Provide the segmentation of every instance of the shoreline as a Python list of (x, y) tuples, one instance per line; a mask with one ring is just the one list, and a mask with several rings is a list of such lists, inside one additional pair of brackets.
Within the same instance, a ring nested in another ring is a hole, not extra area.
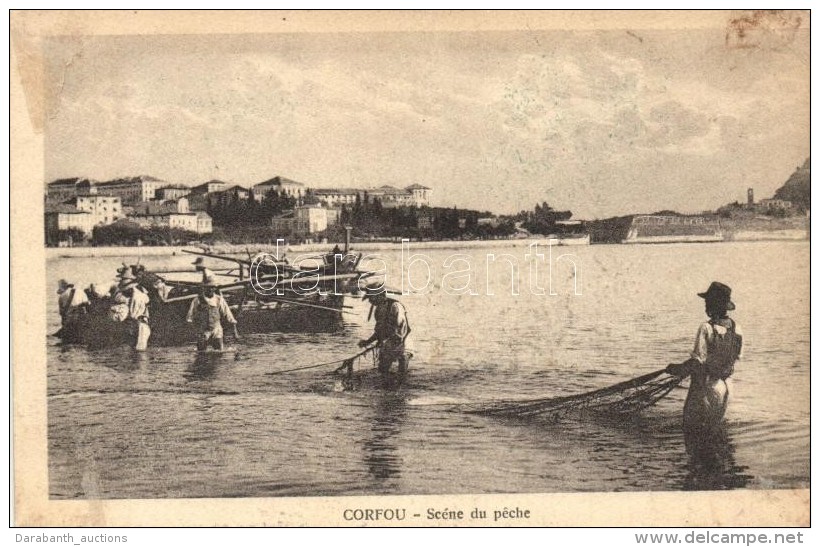
[[(202, 247), (191, 246), (132, 247), (124, 246), (108, 247), (45, 247), (46, 259), (69, 258), (125, 257), (169, 256), (184, 255), (183, 250), (202, 250)], [(527, 247), (535, 243), (547, 247), (549, 241), (557, 241), (544, 238), (529, 238), (525, 239), (449, 241), (410, 241), (407, 246), (414, 250), (458, 250), (488, 248), (516, 248)], [(786, 242), (811, 242), (809, 237), (796, 238), (794, 232), (780, 238), (776, 232), (753, 234), (761, 237), (753, 237), (727, 238), (721, 241), (695, 242), (633, 242), (629, 247), (666, 244), (673, 245), (692, 244), (746, 243), (779, 241)], [(215, 254), (234, 255), (246, 255), (249, 248), (252, 253), (263, 252), (276, 253), (276, 244), (240, 245), (225, 244), (208, 247), (208, 252)], [(362, 242), (351, 245), (352, 252), (377, 251), (401, 251), (403, 242), (378, 241), (380, 242)], [(287, 253), (294, 254), (329, 252), (335, 242), (279, 246)], [(552, 245), (556, 247), (575, 246), (590, 246), (589, 244), (564, 242)], [(617, 242), (605, 245), (624, 245)]]
[[(199, 246), (123, 247), (92, 247), (46, 248), (46, 258), (78, 258), (111, 257), (168, 256), (183, 254), (183, 250), (203, 250)], [(493, 248), (526, 247), (535, 243), (546, 246), (549, 238), (528, 238), (526, 239), (445, 241), (409, 241), (408, 246), (415, 250), (428, 250), (432, 249), (455, 250), (483, 248)], [(256, 244), (240, 245), (226, 244), (209, 246), (207, 252), (214, 254), (237, 255), (247, 255), (247, 249), (252, 253), (263, 252), (275, 253), (278, 247), (274, 244)], [(341, 247), (342, 243), (329, 242), (291, 245), (287, 244), (280, 245), (278, 249), (290, 254), (315, 253), (325, 253), (330, 251), (335, 243)], [(359, 242), (351, 245), (351, 252), (378, 251), (401, 251), (402, 241), (378, 241), (376, 242)], [(584, 243), (554, 243), (553, 246), (589, 246)]]

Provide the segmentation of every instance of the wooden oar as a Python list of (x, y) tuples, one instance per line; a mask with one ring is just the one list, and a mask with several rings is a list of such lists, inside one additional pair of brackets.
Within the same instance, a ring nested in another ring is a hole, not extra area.
[(321, 276), (314, 276), (300, 275), (282, 278), (278, 276), (264, 276), (258, 279), (250, 279), (242, 280), (217, 287), (222, 289), (237, 286), (241, 286), (251, 284), (255, 284), (259, 285), (263, 282), (272, 282), (273, 286), (265, 287), (266, 290), (272, 290), (276, 288), (280, 288), (280, 285), (288, 283), (292, 284), (303, 284), (309, 282), (318, 282), (335, 280), (352, 279), (364, 275), (359, 273), (348, 273), (346, 274), (341, 274)]
[[(180, 273), (187, 273), (196, 274), (201, 272), (199, 270), (193, 269), (153, 269), (148, 273), (155, 274)], [(223, 269), (211, 269), (211, 271), (216, 272), (226, 272), (233, 271), (237, 268), (225, 268)]]
[[(246, 265), (250, 265), (253, 261), (224, 255), (220, 255), (198, 251), (194, 251), (183, 249), (182, 252), (199, 256), (202, 256), (216, 259), (230, 261)], [(288, 265), (287, 261), (278, 259), (276, 256), (274, 262), (275, 264)]]

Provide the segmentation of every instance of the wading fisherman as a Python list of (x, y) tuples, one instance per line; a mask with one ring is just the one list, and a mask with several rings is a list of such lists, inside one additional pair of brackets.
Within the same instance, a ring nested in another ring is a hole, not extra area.
[(204, 258), (200, 256), (192, 263), (195, 267), (195, 270), (202, 273), (202, 282), (205, 283), (209, 279), (215, 278), (213, 272), (204, 266)]
[(403, 305), (396, 300), (387, 297), (385, 288), (381, 285), (371, 285), (365, 288), (365, 299), (370, 301), (372, 307), (371, 311), (375, 318), (374, 334), (369, 338), (359, 342), (359, 347), (366, 347), (375, 342), (379, 348), (378, 367), (379, 371), (384, 374), (388, 373), (393, 362), (398, 362), (398, 371), (400, 375), (406, 374), (408, 367), (408, 357), (405, 351), (405, 341), (410, 332), (406, 311)]
[(742, 334), (740, 328), (733, 319), (729, 318), (727, 312), (736, 309), (731, 299), (731, 288), (719, 282), (712, 282), (706, 292), (697, 295), (705, 299), (705, 310), (709, 320), (701, 324), (697, 332), (694, 348), (689, 359), (682, 363), (668, 365), (667, 372), (682, 377), (691, 376), (689, 389), (684, 407), (684, 431), (690, 433), (708, 432), (715, 430), (722, 421), (727, 407), (729, 393), (726, 381), (733, 372), (735, 363), (742, 355)]
[(326, 265), (331, 265), (337, 262), (342, 260), (344, 254), (337, 243), (330, 252), (324, 256), (323, 260)]
[(121, 301), (123, 296), (127, 307), (127, 314), (124, 319), (127, 323), (128, 329), (132, 342), (132, 347), (138, 351), (146, 351), (151, 332), (149, 324), (149, 312), (148, 307), (150, 300), (148, 296), (139, 286), (135, 276), (129, 270), (123, 273), (118, 286), (121, 298), (115, 297), (115, 302)]
[(204, 352), (210, 344), (214, 350), (224, 350), (224, 337), (222, 325), (223, 319), (232, 324), (235, 337), (239, 339), (237, 328), (237, 322), (230, 309), (224, 297), (216, 292), (216, 285), (213, 277), (208, 277), (203, 282), (201, 294), (191, 302), (187, 316), (187, 322), (196, 324), (199, 329), (200, 335), (197, 341), (197, 349)]
[(85, 292), (76, 289), (74, 285), (64, 279), (60, 279), (58, 283), (58, 307), (61, 318), (61, 323), (63, 327), (70, 323), (79, 316), (86, 313), (89, 301)]

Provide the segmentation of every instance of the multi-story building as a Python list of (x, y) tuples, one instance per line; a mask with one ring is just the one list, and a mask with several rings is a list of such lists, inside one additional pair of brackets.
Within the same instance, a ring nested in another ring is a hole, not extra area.
[(315, 233), (325, 231), (328, 227), (328, 209), (322, 207), (310, 206), (295, 207), (294, 214), (298, 223), (305, 228), (305, 233)]
[(81, 195), (69, 200), (69, 204), (75, 206), (78, 210), (91, 213), (93, 220), (93, 225), (107, 225), (112, 223), (124, 216), (120, 197), (111, 195), (92, 194), (88, 195)]
[(192, 189), (190, 187), (182, 185), (168, 185), (155, 190), (155, 199), (162, 201), (175, 200), (186, 196), (191, 193)]
[(272, 219), (271, 224), (274, 233), (278, 235), (284, 235), (303, 236), (325, 231), (328, 227), (338, 223), (338, 210), (315, 206), (301, 206), (296, 208), (291, 212), (286, 214)]
[(412, 193), (406, 190), (387, 185), (374, 189), (366, 190), (369, 199), (373, 200), (378, 199), (381, 203), (383, 207), (413, 206), (414, 202)]
[(268, 192), (274, 191), (287, 196), (296, 198), (300, 198), (304, 197), (307, 190), (304, 184), (279, 176), (273, 178), (253, 186), (254, 198), (257, 201), (261, 201)]
[(164, 227), (174, 229), (180, 229), (197, 233), (210, 233), (212, 230), (211, 220), (207, 213), (200, 212), (184, 213), (179, 213), (165, 212), (167, 213), (145, 214), (135, 214), (127, 217), (133, 222), (144, 228), (152, 227)]
[(376, 188), (317, 188), (312, 191), (314, 196), (322, 203), (330, 207), (337, 207), (343, 205), (352, 205), (357, 199), (362, 200), (366, 198), (370, 200), (379, 200), (383, 207), (391, 207), (410, 206), (419, 207), (428, 205), (431, 189), (420, 184), (415, 184), (402, 189), (387, 185)]
[(143, 175), (142, 176), (121, 178), (96, 184), (100, 193), (117, 196), (121, 198), (123, 204), (129, 204), (153, 200), (158, 189), (168, 185), (168, 183), (154, 177)]
[(228, 188), (229, 184), (225, 182), (217, 180), (212, 180), (190, 188), (190, 193), (200, 195), (204, 194), (208, 194), (222, 191)]
[(349, 188), (317, 188), (312, 191), (314, 196), (322, 203), (323, 203), (329, 207), (335, 207), (343, 205), (351, 205), (355, 202), (360, 190)]
[(152, 201), (136, 204), (127, 208), (127, 212), (129, 216), (138, 214), (145, 215), (156, 215), (168, 213), (190, 213), (189, 202), (188, 197), (182, 197), (175, 200), (161, 201)]
[(80, 230), (85, 238), (90, 237), (95, 226), (112, 224), (124, 216), (120, 198), (116, 196), (93, 194), (86, 194), (73, 197), (59, 204), (47, 203), (45, 211), (46, 244), (51, 245), (58, 245), (64, 243), (60, 241), (60, 232), (73, 229)]
[(78, 178), (59, 179), (48, 184), (46, 190), (46, 196), (48, 200), (53, 203), (62, 203), (79, 195), (84, 195), (93, 194), (97, 192), (96, 184), (93, 180), (85, 178)]
[(92, 213), (80, 210), (73, 206), (65, 204), (46, 206), (45, 213), (45, 228), (46, 244), (52, 246), (63, 245), (76, 242), (71, 240), (60, 233), (70, 230), (77, 230), (82, 233), (84, 238), (90, 237), (95, 224)]
[(405, 191), (409, 192), (411, 195), (412, 204), (417, 207), (425, 206), (429, 205), (429, 200), (432, 189), (419, 184), (414, 184), (405, 188)]
[(199, 234), (209, 234), (213, 232), (213, 228), (212, 219), (206, 212), (198, 211), (193, 214), (195, 214), (197, 218), (197, 227), (196, 232)]

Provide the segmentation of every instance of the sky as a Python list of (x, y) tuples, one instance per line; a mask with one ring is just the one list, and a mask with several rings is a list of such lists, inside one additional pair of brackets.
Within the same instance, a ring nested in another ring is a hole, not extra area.
[(433, 205), (512, 213), (543, 201), (585, 219), (666, 209), (698, 213), (745, 197), (748, 186), (761, 198), (770, 196), (809, 155), (809, 30), (764, 30), (745, 37), (744, 48), (728, 40), (724, 26), (689, 30), (666, 30), (314, 33), (226, 35), (106, 36), (50, 39), (45, 48), (48, 106), (45, 136), (46, 181), (75, 176), (101, 180), (145, 174), (175, 183), (194, 185), (214, 178), (249, 187), (279, 174), (313, 187), (429, 186)]

